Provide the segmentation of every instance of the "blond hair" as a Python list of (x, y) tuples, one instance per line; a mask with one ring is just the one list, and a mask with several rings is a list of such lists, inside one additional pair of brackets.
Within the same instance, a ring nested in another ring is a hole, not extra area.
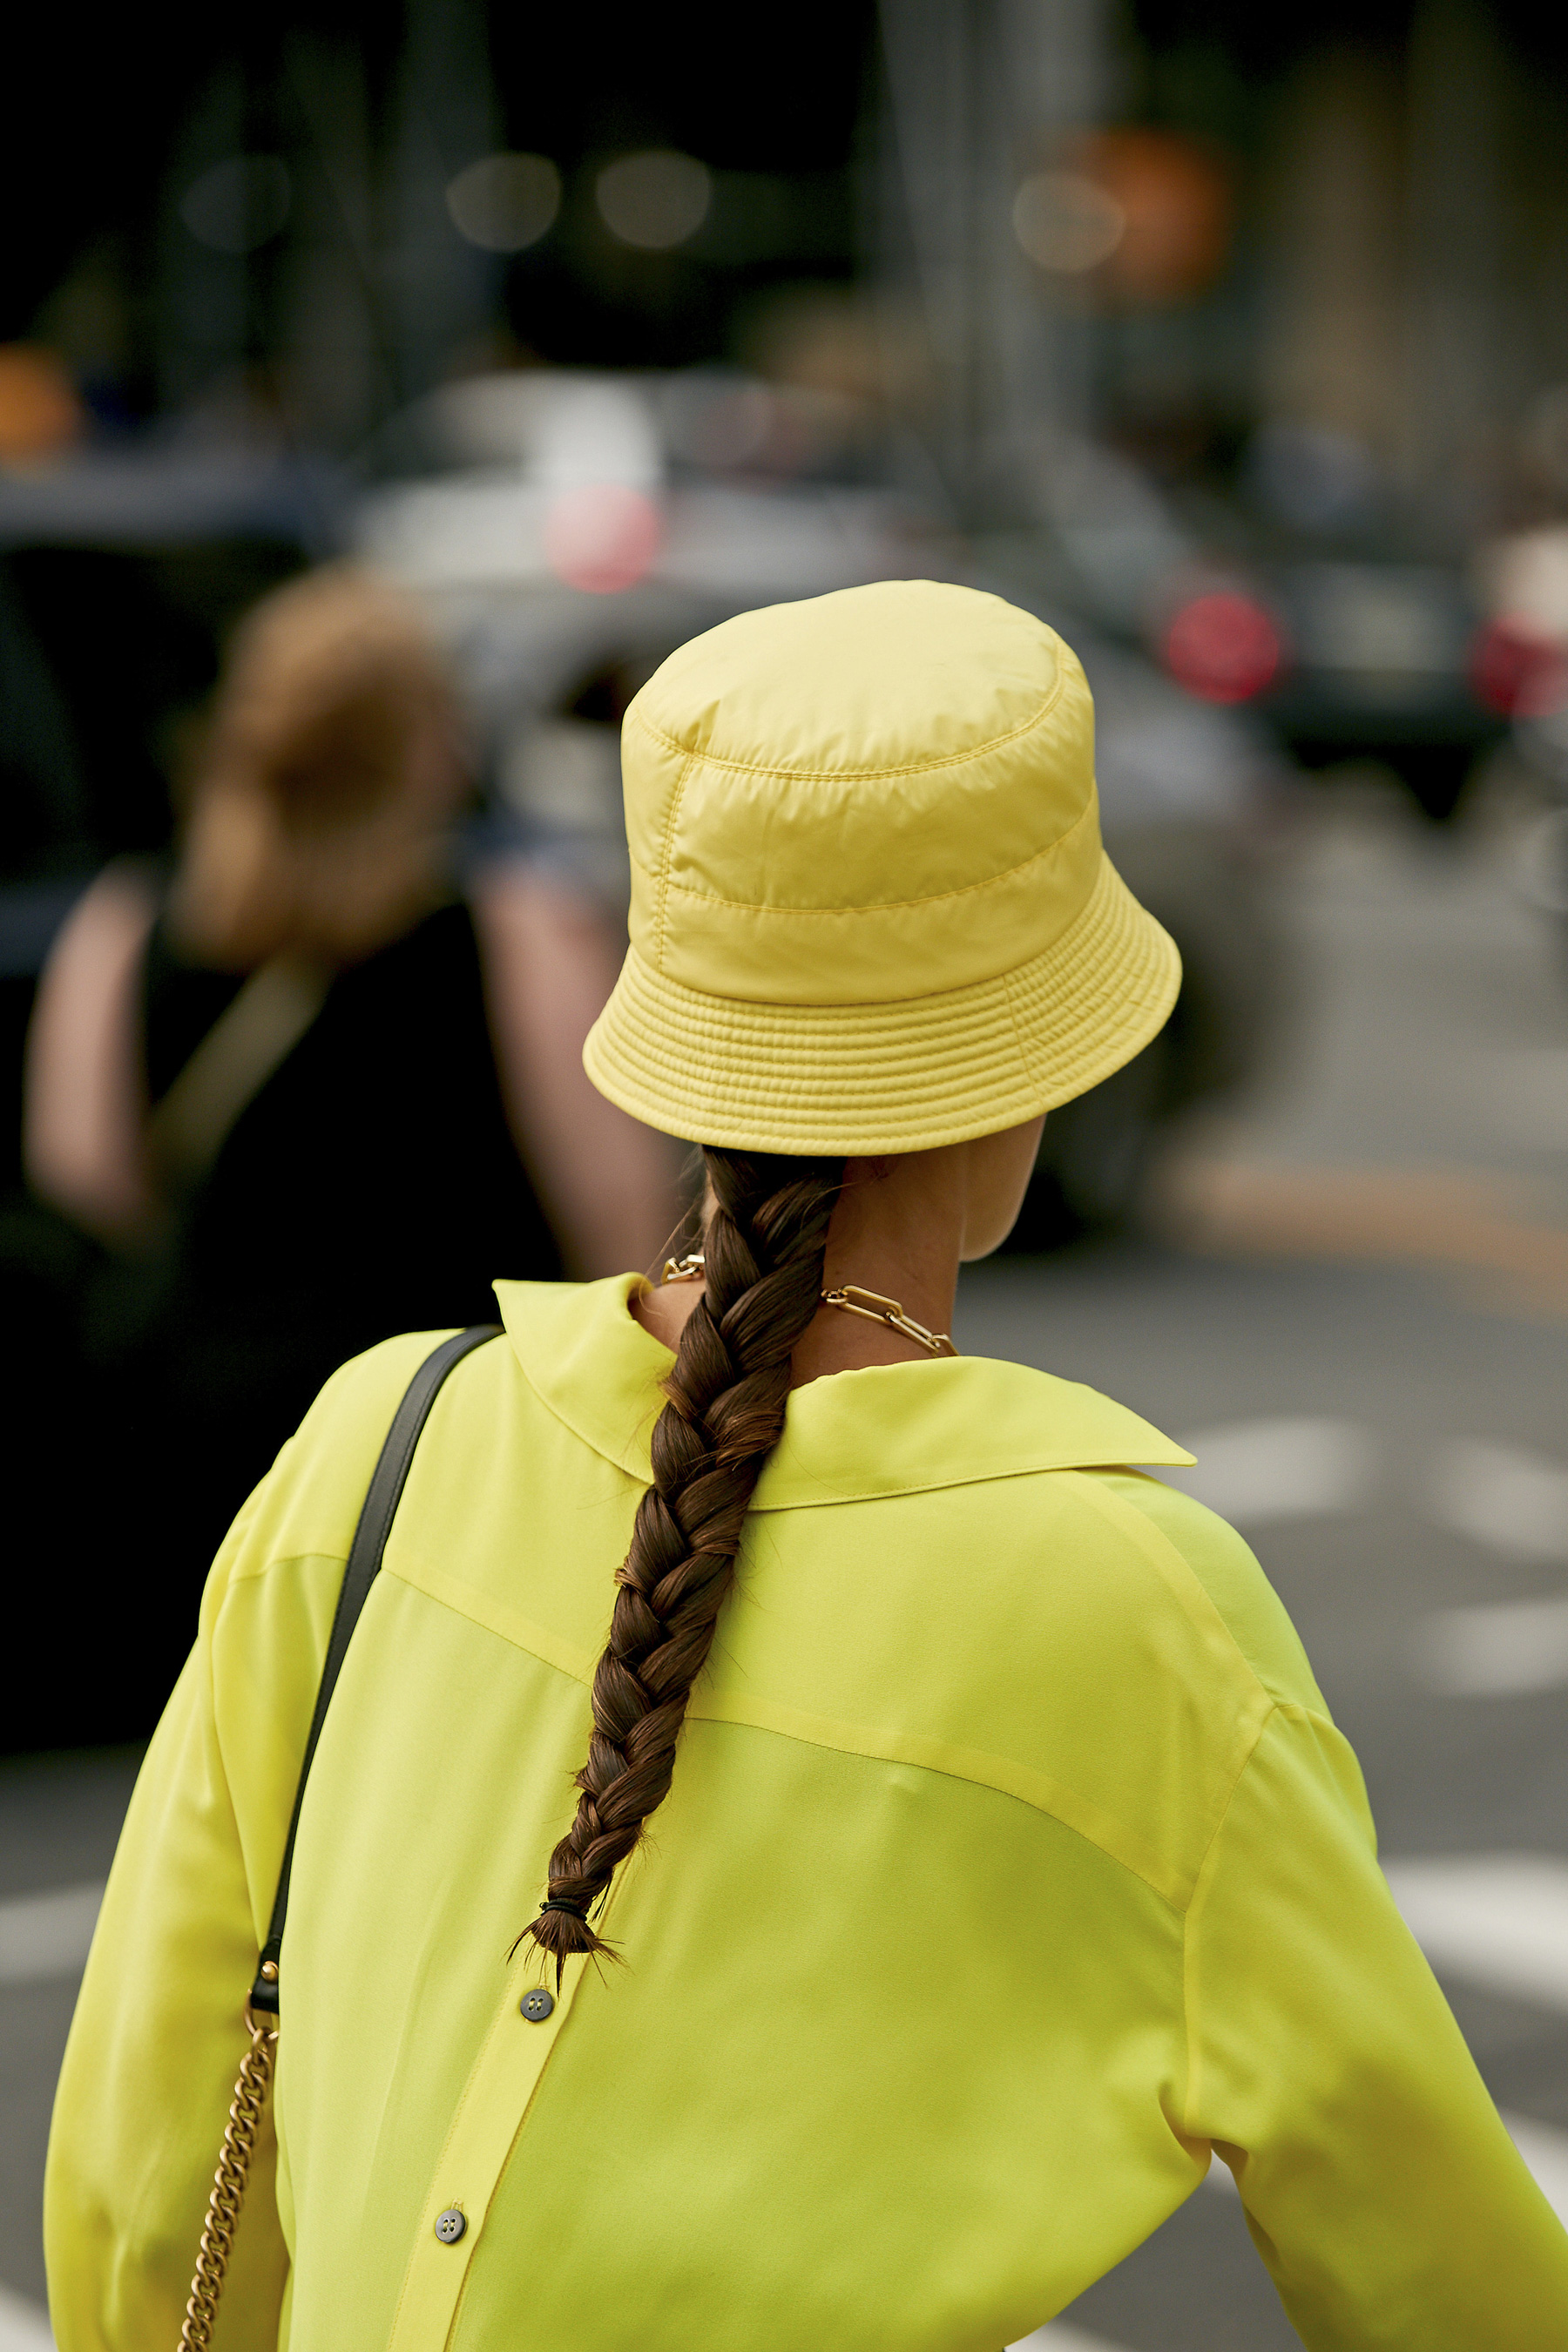
[(416, 605), (390, 584), (347, 565), (327, 567), (275, 591), (254, 608), (235, 635), (196, 775), (170, 910), (179, 937), (212, 961), (242, 969), (288, 949), (352, 961), (396, 934), (435, 887), (442, 831), (462, 788), (458, 719), (452, 688), (437, 645)]

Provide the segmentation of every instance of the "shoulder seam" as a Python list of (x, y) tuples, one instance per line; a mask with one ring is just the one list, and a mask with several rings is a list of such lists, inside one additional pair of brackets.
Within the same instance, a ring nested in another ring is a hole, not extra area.
[[(1285, 1703), (1270, 1689), (1241, 1647), (1230, 1625), (1183, 1552), (1161, 1527), (1133, 1504), (1110, 1493), (1084, 1469), (1067, 1473), (1089, 1489), (1094, 1508), (1149, 1557), (1186, 1613), (1196, 1621), (1205, 1617), (1216, 1628), (1254, 1691), (1274, 1706)], [(1191, 1587), (1200, 1604), (1196, 1610), (1189, 1607), (1184, 1595), (1175, 1590), (1166, 1564), (1167, 1559), (1179, 1567), (1184, 1583)], [(1134, 1517), (1136, 1527), (1127, 1527), (1121, 1518), (1123, 1510)]]
[[(870, 1726), (821, 1717), (750, 1690), (742, 1699), (699, 1685), (690, 1701), (689, 1718), (763, 1732), (831, 1752), (932, 1772), (1023, 1803), (1080, 1838), (1140, 1881), (1171, 1909), (1181, 1912), (1191, 1899), (1192, 1883), (1121, 1822), (1053, 1776), (1008, 1758), (917, 1734), (882, 1732)], [(585, 1687), (592, 1681), (594, 1657), (517, 1611), (487, 1604), (483, 1596), (406, 1546), (389, 1555), (384, 1572)]]
[(1202, 2061), (1194, 2046), (1195, 2032), (1194, 2007), (1190, 1993), (1190, 1930), (1218, 1849), (1218, 1843), (1241, 1781), (1270, 1722), (1280, 1709), (1277, 1701), (1263, 1713), (1237, 1761), (1194, 1878), (1191, 1895), (1183, 1915), (1182, 1996), (1184, 2042), (1186, 2063), (1186, 2077), (1182, 2114), (1184, 2131), (1190, 2137), (1190, 2119), (1194, 2098), (1194, 2083)]
[(331, 1544), (312, 1545), (291, 1541), (287, 1548), (267, 1554), (256, 1563), (242, 1565), (229, 1571), (227, 1588), (232, 1591), (242, 1585), (262, 1580), (273, 1571), (316, 1561), (326, 1561), (342, 1569), (346, 1567), (349, 1547)]
[(1201, 2066), (1201, 2056), (1195, 2046), (1197, 2032), (1189, 1988), (1191, 1930), (1216, 1865), (1219, 1843), (1239, 1788), (1268, 1730), (1276, 1720), (1297, 1721), (1321, 1728), (1342, 1739), (1332, 1721), (1316, 1709), (1297, 1702), (1276, 1700), (1265, 1710), (1236, 1768), (1195, 1874), (1191, 1895), (1184, 1914), (1182, 1984), (1184, 2039), (1186, 2060), (1186, 2082), (1183, 2110), (1183, 2127), (1189, 2137), (1194, 2083)]

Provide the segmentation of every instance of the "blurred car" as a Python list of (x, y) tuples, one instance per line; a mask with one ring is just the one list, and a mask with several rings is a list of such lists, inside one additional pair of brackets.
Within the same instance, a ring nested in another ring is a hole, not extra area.
[[(1348, 759), (1373, 757), (1398, 776), (1426, 816), (1439, 822), (1454, 814), (1475, 761), (1505, 733), (1504, 715), (1484, 687), (1487, 656), (1483, 621), (1461, 567), (1387, 560), (1305, 557), (1259, 563), (1249, 576), (1261, 618), (1252, 625), (1261, 636), (1271, 625), (1279, 638), (1276, 675), (1258, 691), (1257, 707), (1300, 763), (1313, 769)], [(1182, 663), (1187, 682), (1196, 684), (1215, 657), (1202, 641), (1205, 605), (1197, 598), (1166, 625), (1167, 658)]]
[(1509, 714), (1512, 745), (1523, 774), (1532, 783), (1540, 803), (1516, 843), (1518, 877), (1527, 898), (1560, 925), (1568, 914), (1568, 522), (1554, 520), (1500, 537), (1484, 548), (1476, 568), (1488, 617), (1486, 681), (1498, 705)]
[[(1244, 530), (1241, 590), (1257, 604), (1260, 636), (1271, 625), (1279, 638), (1274, 673), (1258, 690), (1258, 706), (1302, 764), (1313, 769), (1353, 758), (1373, 758), (1399, 776), (1426, 816), (1440, 822), (1453, 815), (1476, 763), (1504, 734), (1510, 711), (1500, 697), (1491, 621), (1477, 591), (1452, 521), (1408, 505), (1362, 443), (1325, 427), (1279, 423), (1263, 427), (1247, 452), (1233, 515)], [(1214, 657), (1214, 631), (1202, 628), (1202, 606), (1166, 622), (1166, 646), (1175, 654), (1186, 631), (1185, 655), (1198, 676)]]
[(357, 553), (419, 594), (439, 626), (463, 679), (489, 781), (488, 830), (581, 867), (625, 913), (626, 884), (616, 731), (624, 698), (678, 645), (737, 611), (877, 579), (950, 569), (952, 557), (918, 508), (840, 463), (854, 421), (819, 400), (719, 370), (633, 376), (531, 370), (473, 378), (444, 388), (396, 419), (381, 442), (384, 471), (361, 496), (352, 527)]
[(1115, 1230), (1133, 1218), (1160, 1148), (1185, 1111), (1240, 1088), (1268, 1065), (1281, 1014), (1281, 947), (1268, 873), (1294, 801), (1295, 773), (1255, 719), (1190, 697), (1138, 648), (1104, 632), (1039, 589), (1025, 546), (993, 547), (973, 577), (1042, 616), (1075, 646), (1095, 698), (1097, 772), (1105, 845), (1130, 887), (1173, 936), (1183, 957), (1183, 986), (1171, 1021), (1151, 1045), (1106, 1082), (1048, 1115), (1035, 1177), (1010, 1246), (1043, 1249), (1087, 1232)]
[(1453, 815), (1477, 759), (1502, 738), (1510, 714), (1505, 649), (1462, 562), (1435, 554), (1378, 480), (1367, 454), (1340, 435), (1279, 426), (1258, 435), (1237, 498), (1192, 499), (1181, 513), (1138, 468), (1116, 452), (1067, 441), (1042, 454), (1034, 488), (1056, 593), (1125, 643), (1140, 645), (1191, 698), (1253, 715), (1291, 760), (1310, 771), (1351, 759), (1373, 759), (1400, 777), (1423, 812), (1437, 822)]
[(522, 373), (451, 386), (396, 423), (388, 478), (366, 491), (353, 526), (360, 552), (424, 595), (454, 652), (484, 744), (490, 783), (486, 830), (566, 865), (625, 915), (628, 880), (619, 793), (618, 723), (631, 695), (668, 651), (736, 610), (895, 575), (963, 578), (1039, 613), (1079, 651), (1095, 694), (1105, 836), (1122, 872), (1178, 940), (1187, 973), (1174, 1018), (1162, 1038), (1116, 1077), (1051, 1117), (1015, 1246), (1046, 1248), (1080, 1230), (1118, 1225), (1132, 1213), (1162, 1135), (1191, 1103), (1243, 1082), (1267, 1053), (1278, 962), (1257, 851), (1289, 776), (1264, 729), (1166, 677), (1136, 640), (1094, 617), (1087, 593), (1068, 602), (1049, 535), (1037, 529), (964, 543), (912, 499), (879, 483), (871, 438), (846, 406), (713, 370), (668, 378)]

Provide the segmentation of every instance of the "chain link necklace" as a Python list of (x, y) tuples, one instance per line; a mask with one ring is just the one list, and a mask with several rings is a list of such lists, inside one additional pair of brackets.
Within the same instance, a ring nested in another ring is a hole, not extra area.
[[(899, 1301), (854, 1284), (844, 1284), (820, 1293), (821, 1302), (829, 1307), (881, 1324), (919, 1345), (934, 1357), (952, 1357), (958, 1353), (949, 1335), (934, 1332), (908, 1315)], [(705, 1276), (705, 1259), (700, 1251), (665, 1261), (662, 1276), (664, 1284), (700, 1280)]]

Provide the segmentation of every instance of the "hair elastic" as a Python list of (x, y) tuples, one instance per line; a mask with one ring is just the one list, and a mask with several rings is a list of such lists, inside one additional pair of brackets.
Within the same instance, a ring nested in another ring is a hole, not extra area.
[(560, 1912), (574, 1917), (581, 1923), (585, 1924), (588, 1906), (591, 1897), (584, 1897), (576, 1899), (548, 1897), (539, 1906), (541, 1913)]

